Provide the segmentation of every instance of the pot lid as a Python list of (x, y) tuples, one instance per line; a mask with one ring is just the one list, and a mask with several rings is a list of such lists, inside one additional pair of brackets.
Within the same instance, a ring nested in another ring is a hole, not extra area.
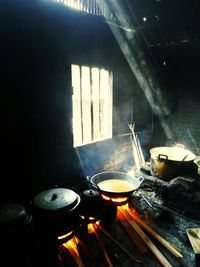
[(25, 219), (27, 218), (28, 214), (26, 210), (22, 205), (14, 203), (4, 203), (0, 205), (0, 224), (5, 224), (15, 222), (18, 220)]
[(80, 200), (80, 196), (75, 192), (69, 189), (63, 188), (53, 188), (55, 189), (51, 189), (43, 191), (36, 195), (33, 201), (33, 204), (37, 207), (44, 210), (53, 212), (56, 211), (60, 211), (65, 210), (69, 211), (73, 209), (79, 204)]

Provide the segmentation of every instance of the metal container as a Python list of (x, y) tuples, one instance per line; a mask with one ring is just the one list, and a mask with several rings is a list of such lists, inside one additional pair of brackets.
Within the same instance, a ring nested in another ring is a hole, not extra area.
[(90, 182), (94, 185), (101, 194), (111, 197), (129, 197), (141, 184), (144, 179), (143, 177), (137, 177), (130, 175), (126, 173), (115, 171), (110, 171), (108, 172), (103, 172), (95, 174), (91, 179), (88, 178)]
[(56, 235), (60, 235), (72, 228), (77, 226), (78, 222), (78, 214), (77, 209), (79, 205), (80, 201), (80, 197), (77, 193), (70, 189), (64, 188), (55, 188), (51, 189), (48, 189), (39, 193), (34, 197), (32, 206), (33, 210), (33, 219), (35, 227), (44, 234), (51, 235), (49, 234)]
[(195, 154), (190, 151), (179, 145), (180, 146), (168, 147), (157, 147), (150, 149), (150, 156), (151, 154), (150, 163), (150, 169), (151, 175), (164, 180), (168, 181), (178, 176), (192, 174), (194, 171), (194, 159), (196, 158)]

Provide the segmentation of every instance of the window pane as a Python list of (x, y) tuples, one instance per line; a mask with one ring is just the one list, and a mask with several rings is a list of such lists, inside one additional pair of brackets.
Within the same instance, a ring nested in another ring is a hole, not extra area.
[(72, 65), (72, 77), (73, 95), (72, 99), (73, 103), (73, 126), (74, 146), (78, 146), (100, 140), (112, 137), (112, 73), (107, 70), (93, 67), (84, 66)]

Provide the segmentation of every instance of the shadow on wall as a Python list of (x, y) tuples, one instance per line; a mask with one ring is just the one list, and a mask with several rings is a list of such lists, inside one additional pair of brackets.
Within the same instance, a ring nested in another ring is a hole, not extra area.
[(118, 171), (127, 172), (133, 169), (135, 164), (132, 147), (131, 139), (131, 135), (129, 133), (125, 134), (119, 135), (113, 138), (93, 143), (76, 148), (76, 151), (79, 157), (82, 167), (84, 171), (85, 177), (92, 176), (97, 173), (104, 171)]

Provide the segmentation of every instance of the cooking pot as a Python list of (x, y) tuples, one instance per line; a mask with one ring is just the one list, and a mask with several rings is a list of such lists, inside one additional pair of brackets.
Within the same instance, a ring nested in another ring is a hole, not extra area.
[(131, 195), (140, 185), (144, 179), (143, 177), (137, 177), (130, 175), (126, 173), (115, 171), (111, 171), (107, 172), (101, 172), (96, 174), (90, 178), (88, 177), (89, 180), (92, 185), (102, 194), (109, 197), (117, 197), (115, 198), (122, 197), (132, 196)]
[(10, 202), (6, 202), (4, 203), (0, 203), (0, 244), (1, 258), (2, 266), (20, 266), (22, 267), (26, 265), (30, 259), (30, 251), (34, 251), (32, 246), (33, 242), (33, 237), (31, 228), (32, 224), (32, 216), (30, 212), (22, 205), (18, 203)]
[(35, 227), (40, 230), (44, 233), (57, 235), (61, 235), (69, 229), (76, 227), (78, 222), (77, 217), (78, 219), (77, 209), (79, 205), (80, 201), (80, 197), (77, 193), (70, 189), (64, 188), (55, 188), (49, 189), (43, 191), (39, 193), (34, 197), (32, 205), (33, 209), (33, 219)]
[(1, 203), (0, 206), (0, 235), (1, 237), (6, 236), (6, 237), (15, 235), (20, 234), (21, 234), (24, 229), (25, 229), (27, 225), (29, 225), (32, 219), (32, 215), (28, 212), (26, 208), (20, 204), (16, 203)]
[(184, 146), (176, 145), (178, 146), (170, 147), (157, 147), (150, 149), (150, 156), (151, 154), (150, 163), (150, 169), (151, 175), (164, 180), (168, 181), (180, 175), (183, 175), (192, 174), (194, 170), (194, 159), (196, 158), (195, 154), (188, 150), (184, 148)]

